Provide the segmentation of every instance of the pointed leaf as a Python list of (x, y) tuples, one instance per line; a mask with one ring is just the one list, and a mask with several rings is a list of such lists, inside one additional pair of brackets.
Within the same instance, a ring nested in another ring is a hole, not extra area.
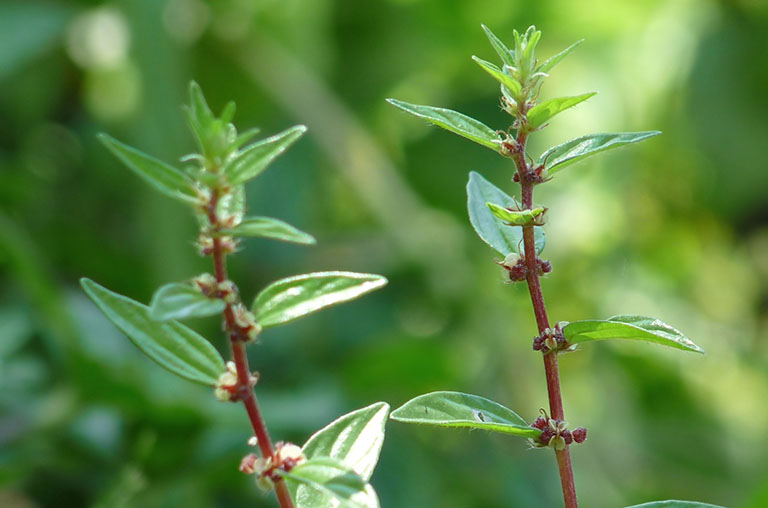
[[(521, 208), (520, 204), (513, 198), (482, 177), (479, 173), (472, 171), (467, 185), (468, 209), (470, 221), (478, 236), (485, 242), (505, 257), (511, 253), (518, 253), (522, 255), (524, 251), (522, 233), (521, 229), (506, 226), (498, 221), (486, 205), (487, 201), (497, 203), (506, 208)], [(534, 228), (537, 255), (543, 250), (545, 242), (545, 236), (542, 228), (538, 226)]]
[(536, 219), (540, 215), (546, 210), (543, 208), (538, 208), (527, 210), (511, 210), (493, 203), (487, 202), (486, 205), (494, 216), (512, 226), (522, 226), (532, 224)]
[(297, 125), (278, 134), (250, 145), (241, 150), (224, 165), (222, 172), (230, 184), (235, 185), (244, 183), (260, 174), (269, 164), (302, 136), (308, 130), (302, 125)]
[(281, 279), (271, 284), (258, 294), (253, 304), (253, 311), (257, 321), (264, 328), (282, 324), (293, 320), (334, 304), (346, 302), (385, 285), (388, 281), (380, 275), (348, 272), (318, 272)]
[[(370, 505), (359, 502), (356, 498), (361, 495), (365, 495), (366, 483), (361, 477), (342, 463), (329, 457), (320, 457), (314, 459), (310, 459), (294, 468), (289, 472), (278, 471), (288, 482), (306, 486), (325, 496), (338, 500), (340, 506), (347, 508), (366, 508)], [(297, 496), (297, 508), (302, 507), (306, 508), (329, 505), (309, 504), (313, 501), (307, 501)]]
[(402, 422), (447, 427), (455, 427), (490, 430), (495, 432), (531, 438), (537, 437), (540, 433), (539, 429), (532, 428), (518, 415), (513, 411), (493, 401), (479, 396), (456, 392), (444, 391), (439, 391), (418, 396), (392, 412), (390, 419)]
[(725, 508), (720, 506), (706, 503), (688, 501), (670, 500), (664, 501), (656, 501), (632, 506), (626, 508)]
[(226, 306), (225, 302), (218, 298), (210, 298), (201, 293), (198, 289), (189, 284), (171, 283), (161, 287), (154, 293), (150, 305), (150, 318), (156, 321), (164, 321), (194, 317), (203, 317), (220, 314)]
[(512, 67), (515, 65), (512, 53), (506, 46), (487, 26), (483, 24), (482, 27), (489, 41), (496, 52), (501, 59), (504, 65), (507, 65)]
[(545, 101), (535, 106), (528, 111), (527, 115), (528, 125), (533, 129), (537, 128), (544, 124), (557, 114), (582, 102), (594, 96), (598, 92), (591, 92), (582, 95), (556, 98)]
[(118, 141), (106, 134), (98, 134), (98, 139), (119, 159), (130, 169), (157, 190), (170, 197), (187, 202), (196, 203), (198, 199), (194, 190), (194, 183), (192, 179), (180, 170)]
[(547, 73), (554, 67), (571, 52), (580, 44), (585, 40), (581, 39), (582, 40), (577, 41), (567, 48), (546, 60), (543, 64), (536, 69), (536, 72)]
[(245, 219), (235, 228), (221, 230), (221, 234), (239, 237), (256, 237), (267, 238), (289, 242), (312, 245), (316, 243), (315, 238), (311, 235), (300, 230), (281, 220), (268, 217), (250, 217)]
[(495, 131), (481, 122), (463, 114), (452, 110), (441, 108), (411, 104), (390, 98), (387, 102), (411, 114), (424, 119), (433, 124), (498, 152), (500, 145), (499, 137)]
[(512, 96), (517, 97), (521, 94), (522, 90), (521, 84), (510, 75), (504, 72), (495, 65), (472, 55), (472, 59), (479, 65), (489, 74), (495, 79), (508, 89)]
[(645, 316), (623, 315), (618, 315), (605, 320), (590, 320), (571, 322), (564, 326), (562, 330), (568, 343), (575, 344), (597, 340), (614, 339), (623, 339), (638, 340), (655, 343), (682, 350), (704, 353), (702, 349), (679, 331), (657, 319)]
[(567, 166), (587, 157), (603, 151), (638, 142), (660, 134), (660, 131), (642, 131), (644, 132), (612, 133), (591, 134), (577, 138), (551, 148), (541, 155), (538, 162), (544, 164), (550, 176)]
[(129, 337), (134, 344), (148, 356), (169, 371), (186, 379), (206, 385), (215, 385), (220, 374), (225, 371), (224, 361), (214, 347), (200, 335), (176, 321), (158, 322), (151, 319), (149, 315), (149, 308), (126, 297), (113, 292), (84, 277), (81, 281), (83, 289), (110, 321)]

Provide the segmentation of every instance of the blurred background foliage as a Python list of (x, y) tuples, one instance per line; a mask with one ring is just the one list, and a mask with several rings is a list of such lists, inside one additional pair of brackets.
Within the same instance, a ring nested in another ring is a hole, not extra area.
[[(273, 506), (237, 468), (249, 430), (241, 407), (217, 403), (206, 390), (177, 379), (148, 361), (86, 301), (76, 281), (84, 275), (144, 302), (157, 286), (210, 270), (193, 249), (195, 222), (184, 208), (149, 190), (94, 141), (100, 130), (171, 162), (194, 147), (180, 110), (190, 78), (199, 81), (215, 109), (234, 98), (240, 128), (260, 126), (267, 135), (303, 122), (310, 133), (247, 189), (251, 213), (281, 217), (319, 237), (315, 248), (248, 240), (231, 267), (246, 299), (265, 284), (282, 276), (326, 268), (381, 272), (391, 285), (363, 299), (264, 334), (259, 345), (250, 347), (251, 362), (263, 375), (257, 389), (274, 438), (303, 442), (310, 433), (342, 413), (381, 399), (396, 405), (427, 390), (452, 389), (487, 395), (532, 419), (546, 402), (542, 364), (529, 347), (535, 329), (525, 288), (503, 284), (493, 252), (474, 236), (466, 218), (464, 186), (471, 169), (511, 191), (511, 164), (488, 151), (409, 117), (384, 103), (385, 97), (457, 109), (502, 129), (509, 121), (498, 107), (497, 86), (468, 57), (495, 59), (480, 22), (509, 42), (512, 30), (535, 24), (544, 31), (539, 55), (545, 58), (584, 36), (587, 42), (551, 73), (543, 97), (599, 90), (600, 95), (560, 117), (533, 141), (534, 152), (588, 132), (659, 129), (665, 134), (637, 147), (598, 157), (564, 172), (537, 192), (537, 200), (551, 208), (546, 254), (555, 269), (543, 285), (553, 320), (574, 320), (629, 312), (653, 315), (676, 325), (708, 351), (703, 357), (647, 345), (598, 343), (561, 360), (567, 419), (590, 430), (589, 444), (572, 449), (578, 490), (585, 507), (615, 507), (669, 497), (699, 499), (731, 507), (768, 507), (768, 179), (764, 154), (768, 128), (768, 5), (761, 0), (536, 1), (460, 0), (177, 0), (68, 1), (4, 0), (0, 4), (0, 475), (0, 506), (193, 507)], [(528, 450), (519, 440), (477, 432), (441, 431), (391, 424), (374, 482), (384, 507), (519, 507), (560, 505), (552, 454)], [(217, 321), (211, 318), (193, 324), (223, 350)]]

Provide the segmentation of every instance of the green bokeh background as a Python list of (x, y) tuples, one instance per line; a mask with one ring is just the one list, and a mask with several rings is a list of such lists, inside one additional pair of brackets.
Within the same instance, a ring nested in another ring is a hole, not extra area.
[[(496, 59), (479, 26), (484, 22), (508, 42), (512, 31), (535, 23), (545, 33), (538, 53), (545, 58), (584, 36), (583, 45), (551, 73), (542, 97), (600, 91), (598, 96), (558, 118), (532, 141), (532, 152), (588, 132), (660, 129), (664, 136), (571, 167), (537, 192), (537, 201), (550, 207), (546, 255), (555, 269), (542, 283), (552, 319), (565, 321), (631, 312), (656, 316), (683, 330), (707, 351), (705, 357), (644, 344), (598, 343), (561, 360), (567, 420), (590, 431), (588, 444), (572, 448), (577, 488), (584, 507), (617, 507), (663, 498), (698, 499), (730, 507), (765, 508), (768, 504), (768, 174), (764, 156), (768, 134), (768, 4), (760, 0), (537, 1), (339, 0), (175, 0), (69, 1), (3, 0), (0, 10), (0, 503), (1, 507), (274, 507), (237, 468), (249, 430), (241, 407), (216, 403), (209, 391), (176, 378), (147, 360), (101, 316), (77, 287), (82, 275), (144, 302), (157, 286), (210, 270), (192, 247), (196, 223), (185, 208), (144, 187), (94, 140), (101, 130), (170, 162), (194, 148), (180, 109), (190, 78), (199, 81), (215, 109), (234, 98), (240, 128), (260, 126), (268, 135), (300, 122), (310, 127), (307, 136), (248, 187), (249, 212), (282, 218), (316, 235), (320, 244), (310, 248), (252, 240), (230, 265), (246, 299), (271, 280), (296, 273), (335, 268), (380, 273), (391, 279), (385, 290), (265, 334), (249, 355), (262, 376), (257, 391), (274, 438), (302, 442), (313, 431), (345, 412), (382, 399), (395, 406), (424, 391), (447, 389), (484, 394), (533, 419), (546, 400), (542, 363), (529, 347), (535, 328), (524, 287), (504, 285), (492, 251), (474, 236), (466, 218), (464, 186), (471, 169), (512, 192), (510, 163), (489, 151), (410, 117), (383, 102), (385, 97), (458, 109), (500, 129), (509, 121), (498, 107), (497, 86), (468, 57)], [(515, 438), (473, 432), (419, 428), (391, 423), (374, 483), (384, 507), (447, 508), (559, 506), (555, 459)], [(192, 323), (222, 350), (226, 349), (215, 318)]]

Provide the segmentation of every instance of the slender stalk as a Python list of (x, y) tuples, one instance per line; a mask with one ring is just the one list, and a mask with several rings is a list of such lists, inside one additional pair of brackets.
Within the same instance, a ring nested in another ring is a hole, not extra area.
[[(274, 456), (274, 449), (264, 420), (261, 415), (257, 400), (250, 384), (251, 373), (248, 362), (245, 345), (248, 339), (236, 321), (232, 305), (228, 303), (223, 312), (225, 329), (228, 333), (232, 359), (236, 367), (238, 386), (237, 393), (245, 408), (255, 435), (261, 455), (265, 458)], [(222, 247), (222, 243), (219, 235), (214, 235), (213, 239), (212, 256), (215, 279), (220, 283), (227, 280), (226, 253)], [(281, 508), (293, 508), (293, 504), (285, 482), (281, 479), (277, 479), (274, 484), (276, 495)], [(219, 223), (216, 211), (219, 198), (219, 191), (213, 188), (207, 212), (209, 222), (215, 230)]]
[[(539, 279), (534, 238), (534, 225), (523, 226), (523, 241), (525, 257), (524, 261), (527, 269), (526, 280), (539, 333), (550, 327)], [(519, 118), (524, 128), (519, 129), (516, 141), (517, 146), (513, 156), (521, 186), (521, 201), (524, 209), (533, 209), (533, 189), (534, 185), (529, 176), (531, 169), (525, 158), (525, 148), (527, 137), (525, 126), (525, 108), (523, 107)], [(543, 354), (551, 419), (564, 420), (564, 415), (559, 376), (557, 351)], [(555, 450), (565, 508), (578, 508), (572, 467), (568, 445), (562, 450)]]

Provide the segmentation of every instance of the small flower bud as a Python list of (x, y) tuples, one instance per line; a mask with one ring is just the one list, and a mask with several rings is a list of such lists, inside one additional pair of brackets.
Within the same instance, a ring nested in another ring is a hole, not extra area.
[(531, 424), (530, 426), (537, 429), (542, 430), (547, 426), (547, 420), (543, 417), (537, 417)]
[(240, 471), (245, 474), (251, 474), (255, 473), (255, 464), (258, 459), (256, 455), (252, 453), (249, 453), (242, 459), (239, 468)]
[(256, 436), (252, 436), (248, 439), (247, 444), (248, 446), (252, 447), (256, 447), (258, 444), (258, 439)]
[(214, 392), (216, 398), (219, 400), (224, 402), (237, 400), (236, 395), (238, 385), (237, 372), (235, 363), (231, 361), (226, 363), (227, 370), (219, 376)]
[(587, 429), (582, 427), (580, 427), (573, 430), (572, 433), (573, 440), (577, 443), (582, 443), (586, 440), (587, 436)]

